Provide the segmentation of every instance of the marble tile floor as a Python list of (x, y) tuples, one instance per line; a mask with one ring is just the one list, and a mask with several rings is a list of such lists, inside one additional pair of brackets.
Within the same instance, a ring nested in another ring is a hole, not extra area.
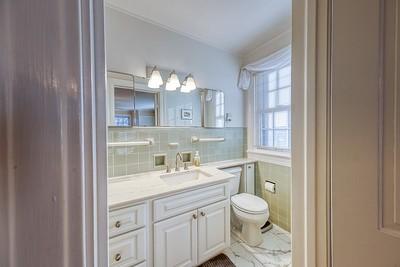
[(291, 267), (291, 234), (275, 225), (271, 230), (263, 234), (263, 242), (259, 245), (255, 247), (252, 247), (246, 244), (232, 233), (231, 236), (231, 247), (226, 249), (224, 252), (237, 267)]

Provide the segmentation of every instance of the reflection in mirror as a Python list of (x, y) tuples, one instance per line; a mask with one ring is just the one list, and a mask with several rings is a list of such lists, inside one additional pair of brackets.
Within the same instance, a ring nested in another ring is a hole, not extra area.
[(201, 127), (220, 128), (224, 127), (224, 94), (222, 91), (207, 89), (199, 89), (186, 93), (182, 92), (179, 88), (174, 91), (166, 91), (163, 85), (160, 88), (154, 89), (148, 87), (148, 79), (119, 72), (108, 71), (108, 99), (107, 103), (108, 121), (109, 126), (125, 127), (142, 126), (185, 127)]
[[(166, 91), (163, 85), (158, 89), (154, 89), (147, 87), (148, 79), (142, 77), (134, 76), (134, 88), (136, 96), (135, 105), (137, 110), (139, 105), (137, 92), (145, 92), (148, 94), (154, 94), (155, 103), (154, 101), (155, 109), (155, 126), (172, 127), (190, 126), (197, 127), (201, 127), (201, 100), (199, 90), (195, 90), (189, 93), (183, 93), (178, 89), (174, 91)], [(136, 126), (152, 126), (147, 124), (137, 123)]]
[(155, 89), (147, 87), (147, 80), (142, 77), (134, 76), (134, 81), (135, 103), (135, 121), (134, 126), (139, 126), (143, 127), (148, 126), (159, 126), (159, 99), (160, 89)]
[(189, 93), (183, 93), (178, 90), (174, 91), (164, 91), (161, 97), (163, 105), (162, 120), (162, 126), (192, 126), (201, 127), (201, 102), (199, 93), (198, 89)]
[(114, 88), (114, 102), (115, 108), (114, 121), (115, 125), (120, 126), (129, 126), (133, 125), (134, 109), (134, 94), (132, 89), (120, 88)]
[(214, 128), (222, 128), (225, 126), (224, 109), (224, 92), (219, 90), (205, 89), (201, 89), (201, 97), (203, 105), (203, 121), (202, 123), (203, 127)]
[(133, 83), (134, 79), (133, 75), (122, 73), (117, 72), (109, 71), (107, 77), (107, 118), (109, 126), (123, 126), (128, 127), (134, 125), (134, 111), (135, 111)]
[(135, 121), (134, 126), (154, 126), (158, 125), (157, 120), (158, 122), (157, 108), (157, 104), (158, 93), (151, 92), (147, 92), (135, 90)]
[(158, 120), (159, 94), (158, 89), (151, 89), (147, 87), (146, 83), (142, 82), (143, 78), (120, 72), (108, 71), (108, 78), (107, 95), (108, 99), (107, 103), (108, 123), (109, 126), (125, 127), (140, 126), (155, 126), (159, 125)]

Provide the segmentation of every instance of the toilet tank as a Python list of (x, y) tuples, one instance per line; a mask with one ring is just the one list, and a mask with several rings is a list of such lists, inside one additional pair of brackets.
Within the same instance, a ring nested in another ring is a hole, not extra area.
[(231, 179), (230, 180), (230, 194), (231, 196), (239, 193), (239, 188), (241, 175), (242, 169), (241, 167), (234, 167), (230, 168), (220, 169), (231, 174), (235, 176)]

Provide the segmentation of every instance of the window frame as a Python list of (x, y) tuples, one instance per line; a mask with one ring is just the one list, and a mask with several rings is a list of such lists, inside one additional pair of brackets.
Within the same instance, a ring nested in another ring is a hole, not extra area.
[[(279, 84), (279, 70), (283, 69), (289, 66), (291, 67), (290, 63), (275, 69), (253, 74), (253, 84), (252, 88), (254, 91), (253, 98), (254, 108), (254, 117), (253, 124), (254, 134), (253, 149), (259, 151), (271, 152), (275, 153), (290, 154), (291, 152), (291, 94), (292, 82), (288, 85), (280, 87)], [(284, 111), (288, 112), (288, 128), (275, 128), (274, 121), (274, 117), (272, 118), (273, 122), (272, 128), (269, 127), (263, 124), (263, 117), (266, 114), (272, 114), (273, 117), (276, 112), (281, 112)], [(275, 145), (275, 131), (280, 131), (278, 130), (287, 131), (288, 139), (288, 148), (280, 148)], [(279, 105), (279, 91), (283, 90), (289, 88), (289, 97), (290, 101), (289, 105)], [(262, 131), (272, 131), (272, 146), (264, 145), (262, 139), (263, 136)], [(269, 90), (268, 81), (265, 82), (270, 74), (275, 72), (276, 85), (276, 89)], [(271, 108), (269, 107), (265, 107), (265, 103), (269, 102), (268, 94), (275, 91), (275, 107)], [(264, 75), (264, 82), (265, 86), (262, 90), (263, 97), (259, 99), (260, 91), (257, 80), (260, 74)]]

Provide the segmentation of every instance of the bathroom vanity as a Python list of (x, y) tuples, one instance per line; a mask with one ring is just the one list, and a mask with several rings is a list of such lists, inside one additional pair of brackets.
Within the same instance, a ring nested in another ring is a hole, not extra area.
[(109, 266), (154, 266), (158, 267), (181, 266), (196, 266), (218, 254), (230, 245), (230, 197), (229, 180), (233, 176), (212, 166), (204, 166), (197, 168), (192, 168), (178, 172), (167, 173), (163, 171), (143, 173), (121, 178), (114, 178), (109, 183)]

